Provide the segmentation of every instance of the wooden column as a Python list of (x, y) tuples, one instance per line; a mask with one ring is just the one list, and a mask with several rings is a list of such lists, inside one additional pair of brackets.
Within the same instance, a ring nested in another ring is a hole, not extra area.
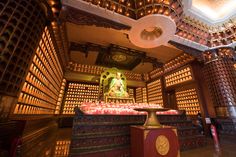
[[(232, 130), (229, 132), (236, 132), (236, 78), (236, 73), (234, 67), (236, 55), (233, 49), (229, 47), (224, 47), (226, 48), (221, 48), (207, 51), (203, 53), (205, 64), (204, 70), (208, 85), (210, 91), (217, 117), (222, 119), (222, 118), (227, 121), (226, 123), (223, 122), (222, 125), (223, 129)], [(227, 123), (227, 127), (224, 126)]]

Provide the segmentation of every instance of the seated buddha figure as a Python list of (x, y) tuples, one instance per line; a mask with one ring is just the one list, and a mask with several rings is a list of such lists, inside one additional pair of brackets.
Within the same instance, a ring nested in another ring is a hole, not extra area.
[(122, 97), (120, 98), (125, 97), (125, 98), (129, 97), (129, 96), (126, 90), (124, 89), (126, 89), (124, 84), (124, 80), (121, 79), (121, 73), (117, 72), (116, 75), (116, 77), (112, 79), (109, 86), (108, 95), (112, 97)]

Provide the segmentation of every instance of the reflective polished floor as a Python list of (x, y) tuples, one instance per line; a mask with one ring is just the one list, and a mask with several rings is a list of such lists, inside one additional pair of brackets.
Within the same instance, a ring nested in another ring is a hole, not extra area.
[(213, 141), (213, 139), (209, 138), (207, 140), (207, 146), (201, 148), (195, 149), (190, 150), (181, 152), (181, 157), (236, 157), (236, 137), (234, 138), (225, 136), (220, 138), (220, 150), (215, 149)]
[[(184, 151), (181, 152), (181, 157), (236, 157), (236, 137), (234, 138), (226, 136), (220, 138), (220, 150), (217, 151), (214, 146), (213, 139), (211, 138), (207, 138), (207, 146), (205, 146), (201, 148)], [(54, 157), (68, 157), (69, 151), (70, 141), (71, 133), (71, 129), (59, 129), (57, 136), (57, 141)]]

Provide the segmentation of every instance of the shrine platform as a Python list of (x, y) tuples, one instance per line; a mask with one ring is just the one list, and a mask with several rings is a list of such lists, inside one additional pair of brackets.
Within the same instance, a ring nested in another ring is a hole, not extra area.
[[(110, 156), (119, 157), (130, 157), (130, 125), (142, 125), (145, 121), (146, 117), (145, 113), (139, 113), (131, 109), (134, 107), (140, 107), (142, 104), (118, 104), (118, 108), (114, 107), (115, 103), (94, 104), (96, 103), (88, 103), (86, 104), (82, 104), (81, 108), (76, 108), (76, 114), (73, 121), (72, 138), (70, 152), (70, 157), (112, 157)], [(187, 119), (185, 112), (173, 110), (167, 112), (157, 113), (158, 118), (162, 125), (167, 125), (176, 127), (178, 131), (178, 135), (180, 147), (181, 150), (186, 150), (200, 147), (205, 145), (206, 141), (205, 136), (201, 135), (196, 127), (192, 123), (192, 121)], [(153, 105), (147, 104), (143, 104), (146, 108), (147, 105), (151, 106)]]

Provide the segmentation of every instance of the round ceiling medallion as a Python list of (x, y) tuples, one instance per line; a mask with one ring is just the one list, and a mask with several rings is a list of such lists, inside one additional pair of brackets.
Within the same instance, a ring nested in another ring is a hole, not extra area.
[(153, 14), (151, 15), (145, 16), (142, 18), (136, 21), (136, 22), (132, 27), (129, 33), (129, 38), (131, 42), (135, 45), (139, 47), (146, 48), (152, 48), (165, 44), (170, 40), (171, 40), (174, 35), (176, 31), (176, 25), (175, 23), (170, 17), (162, 15), (157, 14)]

